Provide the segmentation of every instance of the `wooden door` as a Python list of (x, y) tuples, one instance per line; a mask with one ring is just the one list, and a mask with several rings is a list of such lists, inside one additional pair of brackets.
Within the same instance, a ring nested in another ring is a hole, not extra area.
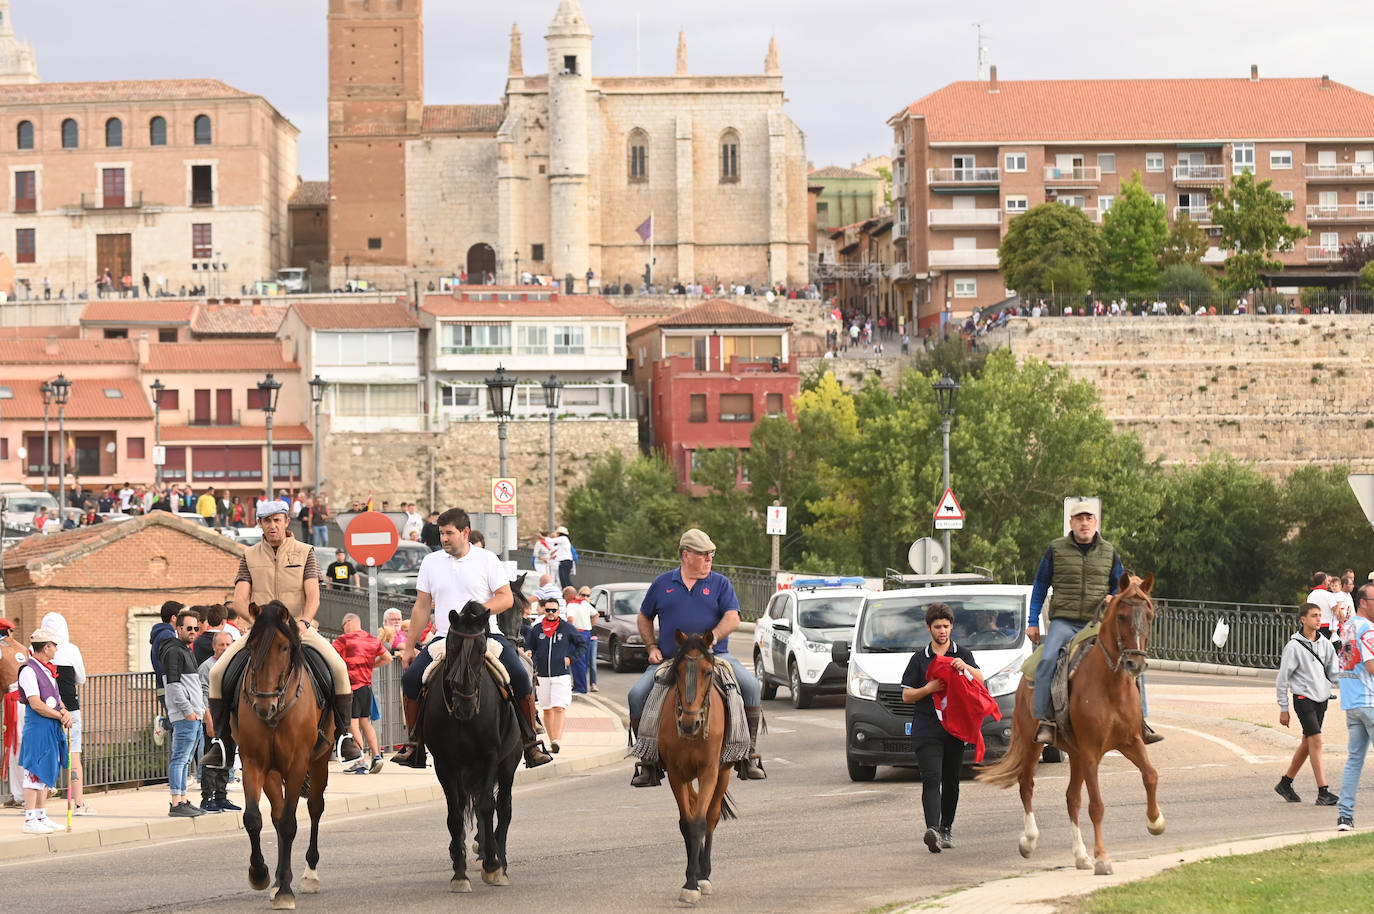
[(196, 389), (194, 393), (194, 415), (192, 419), (192, 424), (205, 425), (211, 424), (211, 391), (207, 389)]
[(96, 236), (97, 246), (97, 274), (101, 275), (108, 269), (117, 289), (122, 277), (132, 275), (131, 252), (131, 234), (101, 234)]
[(232, 408), (232, 390), (226, 389), (216, 390), (216, 416), (215, 423), (222, 426), (233, 425)]

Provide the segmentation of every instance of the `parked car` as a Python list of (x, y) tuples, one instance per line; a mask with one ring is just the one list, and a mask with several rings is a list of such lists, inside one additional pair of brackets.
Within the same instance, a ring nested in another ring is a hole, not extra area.
[(21, 492), (15, 491), (0, 493), (0, 498), (4, 499), (4, 517), (6, 525), (11, 526), (25, 525), (34, 526), (35, 515), (39, 512), (45, 512), (50, 508), (55, 509), (59, 506), (55, 497), (48, 493), (25, 490)]
[(833, 640), (849, 637), (865, 599), (871, 592), (865, 588), (862, 576), (798, 579), (790, 589), (775, 593), (755, 627), (752, 654), (755, 675), (762, 685), (762, 698), (773, 699), (780, 684), (790, 689), (792, 706), (800, 709), (810, 707), (816, 695), (844, 695), (846, 684), (845, 668), (832, 661), (831, 652)]
[[(999, 758), (1008, 750), (1015, 693), (1021, 679), (1021, 665), (1034, 649), (1025, 635), (1031, 587), (1019, 585), (961, 584), (894, 590), (868, 596), (848, 640), (836, 640), (831, 653), (836, 663), (847, 665), (845, 723), (846, 762), (851, 781), (872, 781), (879, 765), (915, 767), (910, 737), (915, 705), (903, 703), (900, 680), (914, 652), (925, 648), (931, 639), (924, 620), (928, 605), (944, 601), (955, 613), (953, 641), (971, 649), (1003, 716), (1000, 722), (987, 718), (982, 727), (988, 761)], [(964, 762), (973, 763), (973, 748), (968, 747)]]
[(590, 599), (594, 611), (600, 615), (593, 625), (593, 631), (597, 640), (597, 660), (608, 662), (616, 672), (641, 671), (648, 666), (648, 648), (638, 630), (637, 623), (640, 607), (649, 587), (647, 582), (626, 582), (600, 585), (593, 588)]
[[(420, 565), (424, 558), (430, 554), (429, 548), (420, 543), (412, 542), (401, 542), (393, 557), (385, 563), (377, 570), (378, 586), (379, 592), (415, 595)], [(359, 571), (365, 584), (367, 572), (366, 567), (360, 567)]]
[(218, 529), (221, 534), (236, 541), (245, 547), (253, 545), (261, 541), (262, 535), (261, 528), (255, 525), (237, 528), (233, 527), (222, 527)]

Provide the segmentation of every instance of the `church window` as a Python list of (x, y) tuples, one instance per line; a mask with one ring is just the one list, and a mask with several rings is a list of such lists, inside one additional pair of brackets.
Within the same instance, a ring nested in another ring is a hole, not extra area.
[(531, 248), (531, 259), (536, 262), (540, 262), (544, 261), (544, 244), (533, 244)]
[(574, 55), (565, 55), (563, 59), (563, 73), (566, 75), (578, 75), (577, 57)]
[(19, 122), (17, 129), (17, 148), (23, 150), (34, 148), (34, 131), (32, 122), (27, 120)]
[(722, 182), (739, 182), (739, 135), (732, 129), (726, 131), (721, 137), (721, 169), (720, 178)]
[(164, 146), (167, 144), (166, 119), (160, 116), (154, 116), (149, 123), (149, 141), (151, 146)]
[(191, 170), (191, 202), (193, 206), (212, 206), (214, 202), (213, 173), (213, 166), (207, 165), (192, 165)]
[(647, 162), (648, 136), (643, 130), (635, 129), (629, 135), (629, 181), (634, 182), (644, 182), (648, 179)]
[(105, 125), (105, 147), (114, 148), (122, 147), (123, 141), (122, 121), (118, 118), (109, 118)]
[(61, 125), (61, 136), (62, 148), (71, 149), (77, 148), (79, 144), (79, 127), (74, 119), (68, 118), (63, 121)]
[(195, 145), (210, 145), (212, 142), (212, 127), (211, 120), (208, 115), (201, 114), (194, 119), (193, 132)]
[(379, 237), (369, 237), (367, 243), (368, 250), (380, 250), (382, 247), (382, 239)]

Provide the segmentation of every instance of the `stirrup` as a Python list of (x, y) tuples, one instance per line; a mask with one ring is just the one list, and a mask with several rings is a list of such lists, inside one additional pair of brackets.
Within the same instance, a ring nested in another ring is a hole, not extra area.
[(535, 739), (525, 745), (523, 751), (526, 768), (532, 768), (553, 762), (552, 756), (543, 745), (542, 741)]
[[(345, 732), (339, 736), (338, 740), (335, 747), (335, 754), (337, 759), (341, 764), (360, 759), (362, 754), (353, 738), (351, 733)], [(344, 750), (346, 741), (348, 746), (348, 751)]]
[(657, 763), (645, 762), (636, 762), (636, 769), (631, 781), (631, 787), (647, 787), (658, 786), (661, 782), (660, 767)]
[(737, 774), (740, 779), (747, 780), (762, 780), (767, 778), (766, 772), (763, 766), (761, 758), (756, 752), (737, 763)]
[(1148, 745), (1160, 742), (1165, 738), (1162, 735), (1153, 730), (1147, 722), (1142, 719), (1142, 737), (1145, 744)]
[(1035, 736), (1035, 741), (1048, 746), (1055, 743), (1057, 736), (1057, 729), (1054, 722), (1047, 720), (1040, 720)]
[(216, 737), (211, 740), (209, 748), (199, 761), (201, 765), (208, 768), (221, 769), (227, 768), (226, 761), (227, 751), (221, 738)]

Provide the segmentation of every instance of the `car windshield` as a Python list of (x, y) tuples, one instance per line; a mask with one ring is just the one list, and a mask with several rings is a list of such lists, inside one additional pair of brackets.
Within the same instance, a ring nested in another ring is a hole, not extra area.
[(404, 547), (399, 548), (395, 555), (382, 566), (381, 570), (399, 572), (417, 572), (424, 557), (429, 554), (429, 550), (423, 547), (415, 548), (408, 548)]
[(40, 497), (8, 496), (5, 499), (5, 506), (7, 511), (18, 513), (30, 513), (46, 507), (48, 503), (46, 499)]
[(638, 613), (648, 588), (638, 589), (616, 591), (613, 595), (613, 615), (622, 616), (634, 615)]
[(801, 601), (799, 621), (801, 627), (815, 629), (830, 629), (851, 628), (856, 620), (864, 598), (860, 596), (830, 598), (825, 600)]
[(1013, 595), (928, 596), (917, 593), (903, 593), (871, 599), (856, 641), (858, 650), (871, 653), (910, 653), (924, 648), (931, 639), (925, 624), (925, 613), (930, 604), (940, 601), (949, 605), (954, 615), (954, 642), (973, 649), (1011, 649), (1019, 645), (1024, 634), (1025, 602), (1022, 597)]

